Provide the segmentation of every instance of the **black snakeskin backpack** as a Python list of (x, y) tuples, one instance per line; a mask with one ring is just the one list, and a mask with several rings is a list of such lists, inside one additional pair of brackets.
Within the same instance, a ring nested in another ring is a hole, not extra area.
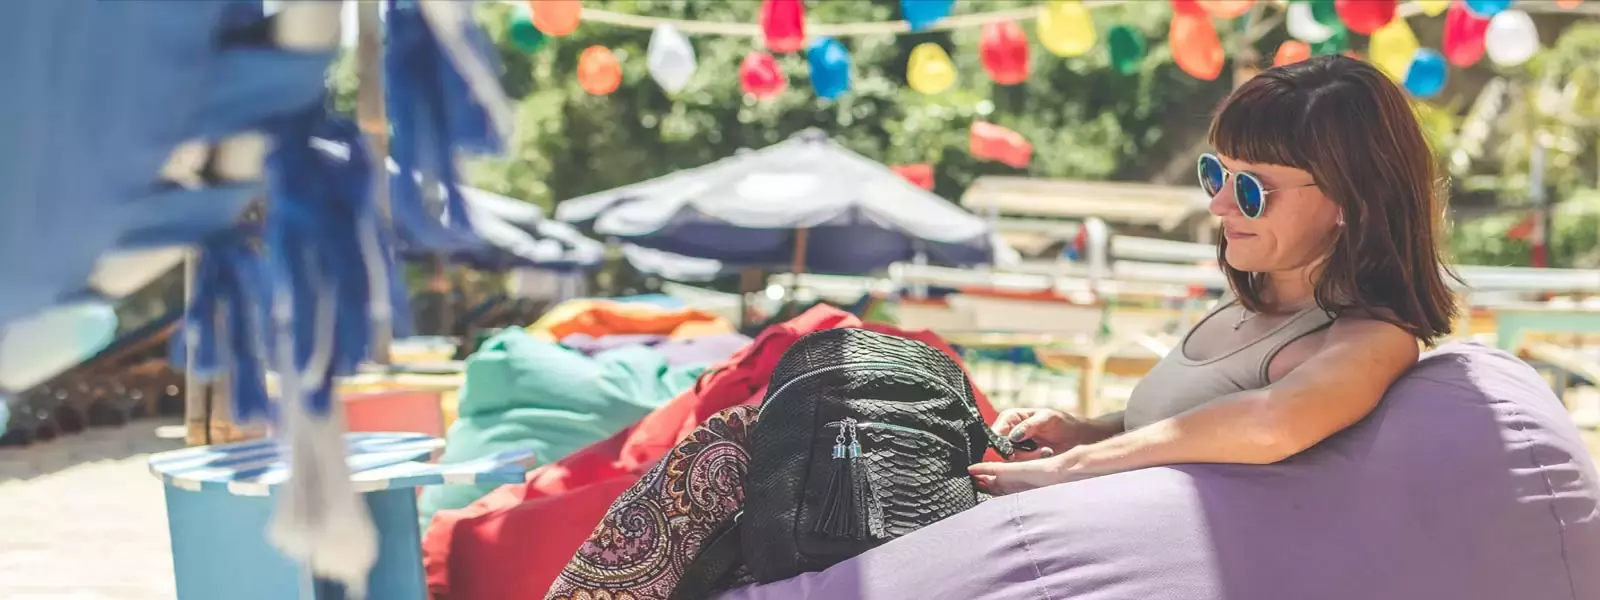
[(761, 582), (771, 582), (827, 567), (974, 506), (986, 499), (966, 470), (992, 448), (1009, 457), (1012, 444), (989, 429), (980, 416), (970, 381), (960, 366), (944, 352), (921, 342), (862, 329), (831, 329), (812, 333), (796, 341), (776, 366), (751, 437), (752, 453), (741, 516), (706, 545), (681, 579), (673, 598), (707, 597), (708, 589), (726, 587), (735, 568)]

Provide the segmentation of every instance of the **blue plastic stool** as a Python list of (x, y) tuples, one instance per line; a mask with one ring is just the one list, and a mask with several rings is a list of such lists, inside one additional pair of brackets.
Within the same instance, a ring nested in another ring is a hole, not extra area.
[[(150, 460), (151, 472), (163, 480), (179, 600), (303, 600), (310, 572), (271, 547), (264, 536), (276, 502), (275, 489), (287, 476), (287, 465), (277, 440), (260, 440), (225, 445), (188, 448), (154, 455)], [(517, 483), (536, 460), (532, 449), (519, 449), (464, 463), (436, 465), (423, 462), (445, 444), (441, 439), (415, 433), (353, 433), (345, 435), (352, 480), (364, 495), (379, 534), (380, 556), (369, 577), (368, 598), (387, 600), (425, 600), (428, 596), (423, 572), (416, 487), (448, 483)], [(346, 598), (341, 586), (318, 580), (311, 587), (314, 600), (334, 600)]]

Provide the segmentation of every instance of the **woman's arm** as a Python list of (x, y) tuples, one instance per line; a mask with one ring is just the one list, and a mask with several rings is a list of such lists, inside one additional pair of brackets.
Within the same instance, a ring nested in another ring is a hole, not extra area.
[(1392, 325), (1376, 320), (1349, 318), (1334, 321), (1320, 348), (1284, 378), (1264, 388), (1232, 394), (1182, 414), (1100, 442), (1074, 448), (1052, 458), (1020, 463), (975, 465), (971, 471), (995, 491), (1008, 493), (1054, 483), (1155, 466), (1188, 463), (1230, 463), (1267, 464), (1277, 462), (1300, 452), (1360, 420), (1374, 409), (1390, 384), (1416, 362), (1419, 351), (1415, 337)]
[(1125, 411), (1116, 411), (1089, 420), (1088, 425), (1101, 436), (1092, 441), (1100, 442), (1125, 433)]

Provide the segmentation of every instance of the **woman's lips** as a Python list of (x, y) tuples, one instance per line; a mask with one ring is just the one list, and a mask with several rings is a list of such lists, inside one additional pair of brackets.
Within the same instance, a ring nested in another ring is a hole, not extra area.
[(1230, 240), (1236, 240), (1253, 238), (1257, 235), (1239, 232), (1228, 228), (1224, 228), (1225, 237)]

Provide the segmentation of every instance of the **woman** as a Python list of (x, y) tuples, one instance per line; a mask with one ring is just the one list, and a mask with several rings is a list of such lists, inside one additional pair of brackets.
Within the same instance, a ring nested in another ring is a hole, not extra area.
[(1220, 107), (1211, 126), (1210, 142), (1217, 152), (1199, 157), (1199, 183), (1212, 197), (1209, 210), (1222, 221), (1218, 257), (1231, 291), (1135, 388), (1124, 412), (1086, 421), (1049, 409), (1017, 409), (1001, 414), (995, 429), (1013, 440), (1035, 440), (1040, 448), (1015, 462), (975, 464), (970, 471), (991, 492), (1004, 494), (1111, 473), (1179, 463), (1274, 464), (1312, 446), (1370, 414), (1391, 383), (1417, 361), (1420, 344), (1431, 344), (1450, 332), (1455, 307), (1436, 245), (1442, 212), (1433, 158), (1405, 93), (1369, 63), (1332, 55), (1268, 70), (1240, 86)]

